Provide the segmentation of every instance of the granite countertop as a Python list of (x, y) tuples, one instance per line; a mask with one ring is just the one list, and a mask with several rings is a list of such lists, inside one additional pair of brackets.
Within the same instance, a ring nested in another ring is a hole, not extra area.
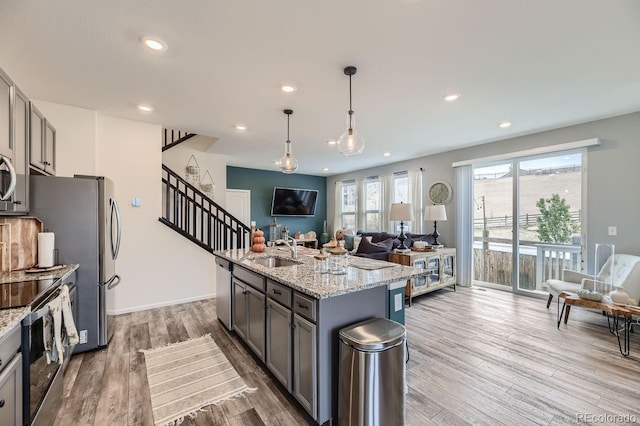
[[(45, 279), (60, 279), (65, 278), (78, 268), (79, 264), (72, 264), (56, 270), (48, 272), (28, 273), (24, 271), (0, 272), (0, 284), (7, 284), (9, 283)], [(0, 339), (22, 321), (30, 312), (30, 307), (20, 307), (8, 309), (0, 309)]]
[(380, 286), (427, 274), (427, 270), (359, 257), (349, 256), (349, 266), (346, 274), (341, 275), (323, 274), (315, 273), (313, 254), (317, 254), (317, 250), (308, 250), (306, 255), (298, 248), (298, 256), (297, 260), (300, 264), (292, 266), (266, 267), (251, 261), (251, 259), (270, 256), (292, 258), (289, 251), (286, 247), (284, 250), (274, 249), (267, 249), (274, 251), (263, 253), (255, 253), (247, 249), (239, 249), (213, 252), (213, 254), (274, 280), (315, 298), (322, 299)]

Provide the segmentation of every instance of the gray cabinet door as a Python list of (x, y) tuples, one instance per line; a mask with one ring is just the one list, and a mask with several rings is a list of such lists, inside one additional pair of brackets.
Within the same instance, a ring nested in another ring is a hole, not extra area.
[(12, 163), (16, 173), (16, 185), (13, 198), (14, 202), (19, 203), (16, 207), (16, 211), (29, 212), (28, 198), (29, 194), (28, 184), (29, 178), (28, 148), (29, 146), (29, 99), (16, 86), (14, 94), (14, 140), (13, 159)]
[(0, 70), (0, 154), (12, 159), (12, 121), (12, 97), (13, 85), (9, 77)]
[(43, 162), (46, 172), (55, 177), (56, 171), (56, 160), (55, 156), (56, 152), (56, 131), (52, 124), (47, 120), (45, 120), (45, 127), (44, 150), (44, 162)]
[(294, 324), (293, 355), (294, 359), (293, 380), (293, 395), (316, 421), (317, 417), (317, 392), (316, 331), (316, 326), (296, 313), (293, 320)]
[(247, 312), (246, 305), (247, 307), (246, 294), (247, 294), (246, 285), (234, 279), (233, 282), (233, 291), (234, 295), (233, 300), (234, 307), (233, 311), (234, 321), (234, 329), (239, 336), (244, 340), (246, 340), (247, 330)]
[(265, 320), (266, 298), (264, 294), (250, 286), (246, 286), (247, 294), (247, 302), (248, 316), (246, 341), (260, 359), (264, 361), (265, 347)]
[(30, 143), (29, 147), (30, 151), (30, 161), (31, 165), (39, 169), (43, 170), (45, 169), (43, 152), (44, 146), (44, 130), (46, 126), (44, 115), (37, 109), (33, 103), (30, 103), (30, 130), (29, 135), (30, 139)]
[(266, 324), (266, 350), (265, 361), (268, 367), (280, 382), (291, 392), (292, 344), (292, 315), (291, 311), (273, 300), (267, 299)]
[(18, 353), (0, 375), (0, 403), (0, 426), (9, 426), (22, 425), (22, 359), (21, 354)]

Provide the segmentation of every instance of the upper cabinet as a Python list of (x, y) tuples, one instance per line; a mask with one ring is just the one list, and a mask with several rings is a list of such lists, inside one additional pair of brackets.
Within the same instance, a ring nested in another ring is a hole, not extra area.
[(46, 120), (45, 134), (44, 147), (44, 160), (45, 170), (48, 174), (52, 175), (56, 175), (56, 160), (55, 156), (56, 150), (56, 131), (55, 129), (49, 120)]
[(13, 214), (26, 214), (29, 210), (29, 174), (34, 173), (40, 174), (55, 175), (56, 171), (56, 129), (0, 68), (0, 215)]
[(30, 124), (30, 103), (27, 97), (19, 88), (15, 87), (13, 109), (13, 123), (14, 121), (13, 132), (14, 139), (13, 148), (13, 165), (16, 176), (16, 184), (13, 197), (16, 212), (28, 213), (29, 209), (29, 157), (28, 153)]
[(30, 147), (30, 165), (42, 174), (55, 175), (55, 165), (56, 131), (53, 126), (37, 108), (32, 102), (30, 117), (31, 122)]
[(0, 214), (23, 214), (28, 212), (28, 184), (29, 164), (28, 160), (29, 124), (29, 102), (25, 95), (16, 87), (5, 73), (0, 70)]
[(0, 69), (0, 155), (10, 158), (12, 157), (12, 110), (13, 84), (7, 75)]

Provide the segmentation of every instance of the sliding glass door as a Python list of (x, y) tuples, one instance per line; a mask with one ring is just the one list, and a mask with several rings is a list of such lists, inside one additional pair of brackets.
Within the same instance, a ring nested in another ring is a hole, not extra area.
[(559, 278), (564, 268), (579, 269), (581, 264), (582, 192), (583, 169), (582, 164), (582, 153), (570, 153), (521, 158), (495, 164), (478, 165), (474, 167), (474, 200), (476, 208), (474, 214), (474, 284), (500, 288), (519, 292), (543, 294), (546, 290), (546, 279)]

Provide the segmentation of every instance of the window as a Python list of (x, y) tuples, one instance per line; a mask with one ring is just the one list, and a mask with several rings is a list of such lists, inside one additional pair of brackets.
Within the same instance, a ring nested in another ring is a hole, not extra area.
[[(407, 172), (402, 172), (394, 173), (393, 178), (393, 203), (411, 203), (409, 188), (409, 176)], [(400, 222), (393, 222), (393, 232), (399, 235), (400, 231)], [(411, 232), (411, 222), (404, 222), (404, 232)]]
[(342, 202), (341, 207), (341, 223), (342, 227), (356, 231), (356, 214), (357, 198), (356, 181), (346, 181), (342, 183), (342, 193), (341, 198)]
[(381, 183), (379, 177), (370, 177), (366, 179), (364, 187), (365, 205), (365, 231), (378, 231), (382, 230), (381, 217), (380, 211), (381, 207)]
[(399, 203), (401, 202), (406, 203), (410, 203), (409, 194), (409, 177), (407, 172), (400, 172), (394, 174), (393, 179), (393, 203)]

